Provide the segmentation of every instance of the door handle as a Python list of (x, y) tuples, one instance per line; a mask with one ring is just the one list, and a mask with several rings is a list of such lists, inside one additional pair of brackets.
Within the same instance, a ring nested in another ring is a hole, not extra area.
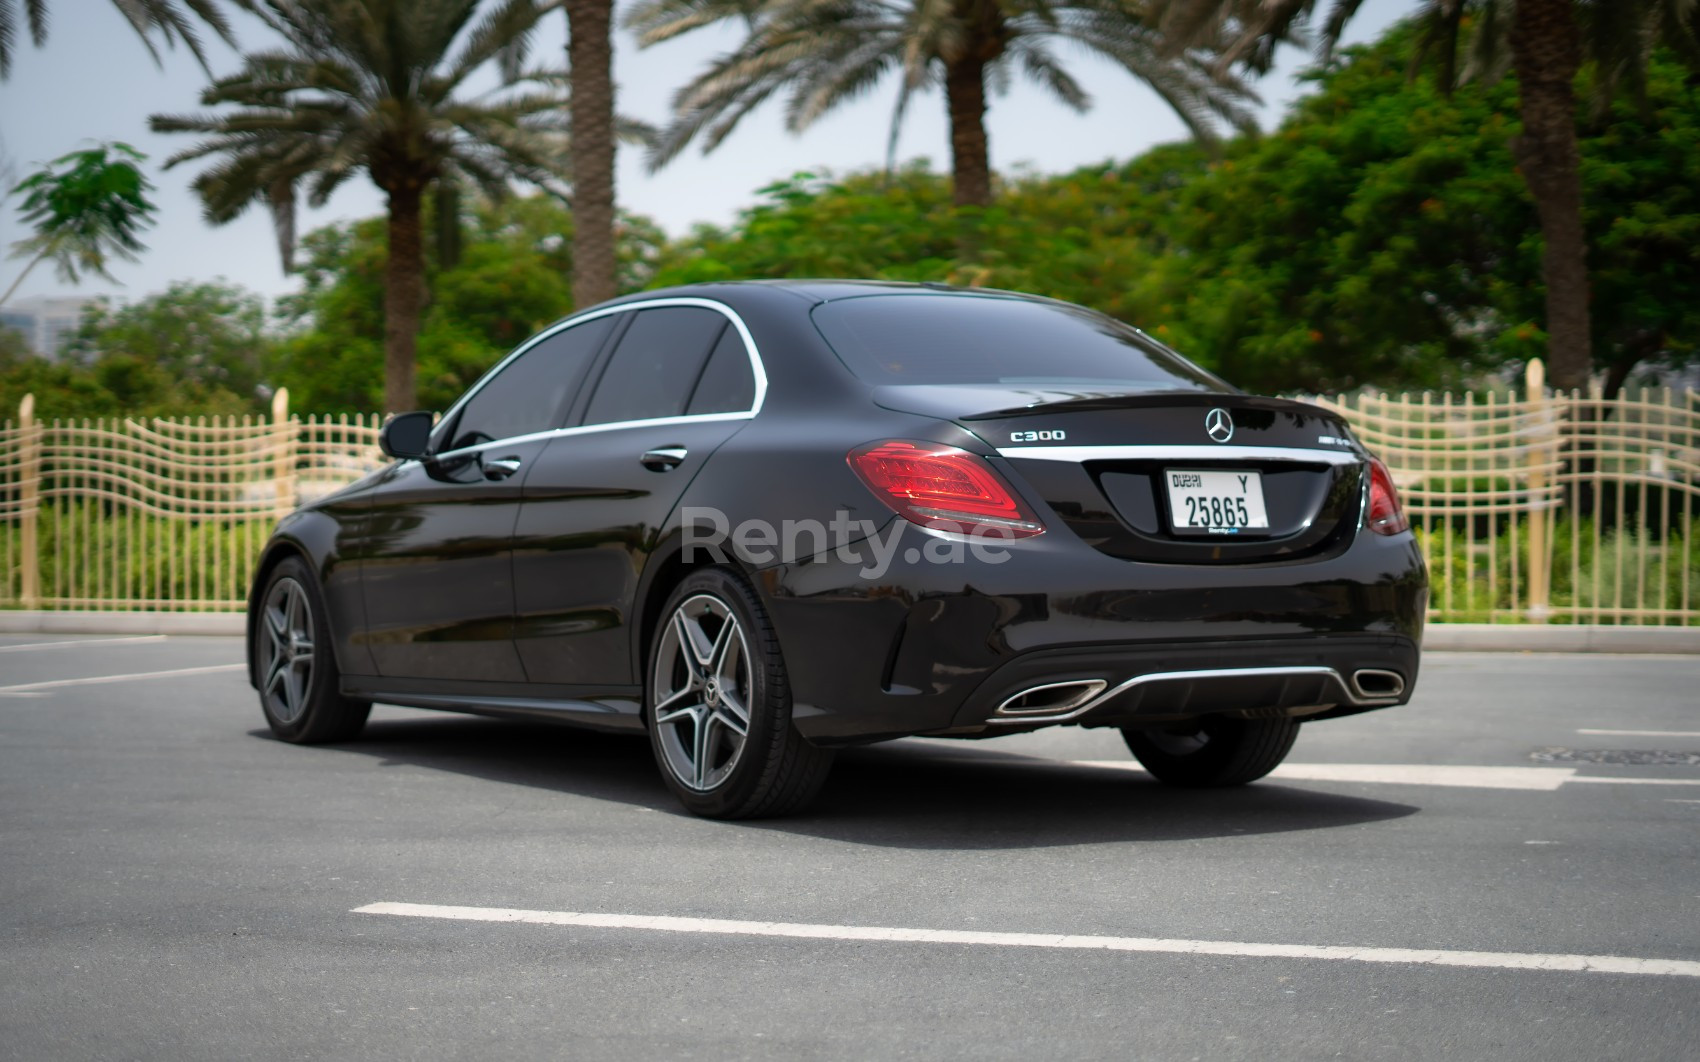
[(486, 478), (492, 480), (502, 480), (509, 477), (519, 470), (522, 464), (522, 459), (516, 455), (482, 462), (482, 470)]
[(659, 472), (669, 471), (682, 463), (689, 452), (683, 447), (667, 447), (646, 451), (640, 458), (640, 463), (650, 471)]

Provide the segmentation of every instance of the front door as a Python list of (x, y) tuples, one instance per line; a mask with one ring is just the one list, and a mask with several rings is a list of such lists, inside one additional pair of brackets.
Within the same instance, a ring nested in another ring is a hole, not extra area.
[(434, 437), (439, 455), (394, 466), (373, 496), (362, 577), (368, 619), (367, 640), (380, 674), (390, 678), (456, 680), (472, 682), (522, 682), (526, 679), (513, 643), (512, 538), (521, 507), (523, 485), (565, 419), (585, 375), (612, 331), (615, 319), (606, 317), (538, 336), (479, 383), (445, 420)]

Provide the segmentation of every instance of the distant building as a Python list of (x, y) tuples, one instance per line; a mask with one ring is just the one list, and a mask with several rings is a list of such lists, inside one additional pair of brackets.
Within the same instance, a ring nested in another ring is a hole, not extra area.
[(23, 334), (31, 350), (39, 356), (57, 360), (63, 342), (77, 331), (85, 314), (101, 297), (91, 296), (32, 296), (15, 300), (0, 309), (0, 327), (11, 328)]

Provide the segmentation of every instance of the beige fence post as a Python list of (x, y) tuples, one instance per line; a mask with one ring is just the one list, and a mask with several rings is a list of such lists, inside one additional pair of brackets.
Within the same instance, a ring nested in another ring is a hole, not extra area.
[(1527, 409), (1534, 429), (1529, 435), (1527, 467), (1529, 528), (1529, 550), (1527, 580), (1528, 594), (1527, 619), (1533, 623), (1545, 623), (1550, 615), (1550, 574), (1551, 564), (1548, 522), (1552, 511), (1546, 496), (1546, 485), (1549, 425), (1547, 419), (1548, 404), (1544, 376), (1544, 363), (1539, 358), (1530, 358), (1525, 376)]
[(36, 609), (40, 603), (40, 564), (38, 538), (40, 479), (43, 432), (34, 420), (34, 394), (26, 394), (19, 406), (21, 435), (20, 482), (19, 486), (20, 522), (21, 606), (25, 609)]
[(297, 433), (290, 421), (289, 408), (289, 393), (287, 388), (279, 388), (273, 398), (271, 410), (272, 423), (271, 444), (273, 453), (276, 496), (276, 514), (280, 518), (295, 508), (295, 485), (294, 478), (296, 458)]

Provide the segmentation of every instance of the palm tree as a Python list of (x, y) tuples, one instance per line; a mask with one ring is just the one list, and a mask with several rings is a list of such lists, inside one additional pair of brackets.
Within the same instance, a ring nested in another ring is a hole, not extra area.
[[(1442, 50), (1442, 81), (1450, 87), (1457, 69), (1454, 58), (1468, 16), (1474, 16), (1470, 61), (1463, 75), (1497, 76), (1510, 68), (1517, 77), (1522, 131), (1513, 148), (1534, 205), (1542, 229), (1549, 381), (1559, 390), (1585, 387), (1592, 367), (1589, 288), (1576, 125), (1575, 79), (1585, 58), (1593, 63), (1597, 107), (1621, 89), (1639, 90), (1653, 49), (1663, 43), (1700, 66), (1700, 6), (1693, 0), (1617, 0), (1610, 4), (1576, 0), (1414, 0), (1415, 12), (1429, 27), (1424, 40)], [(1225, 33), (1232, 41), (1219, 61), (1263, 73), (1280, 43), (1305, 40), (1316, 21), (1316, 0), (1160, 0), (1159, 24), (1177, 46), (1196, 40), (1219, 41)], [(1333, 0), (1320, 26), (1319, 43), (1325, 58), (1363, 0)]]
[[(168, 45), (173, 45), (180, 39), (204, 69), (208, 69), (200, 38), (193, 23), (173, 0), (113, 0), (113, 4), (131, 25), (157, 64), (160, 56), (149, 34), (157, 30)], [(19, 14), (16, 0), (0, 0), (0, 81), (9, 77), (13, 46), (17, 34)], [(231, 28), (213, 0), (183, 0), (182, 7), (193, 13), (229, 45), (237, 46)], [(33, 43), (37, 48), (46, 43), (49, 25), (46, 0), (23, 0), (23, 14)]]
[(615, 212), (615, 123), (611, 35), (614, 0), (564, 0), (568, 26), (568, 55), (571, 84), (570, 145), (573, 192), (572, 294), (575, 306), (584, 308), (616, 295)]
[(1135, 0), (772, 0), (642, 0), (627, 20), (647, 46), (713, 23), (737, 19), (748, 26), (748, 38), (675, 94), (673, 123), (652, 148), (651, 165), (660, 166), (701, 134), (706, 152), (719, 144), (745, 115), (781, 89), (786, 91), (786, 124), (798, 132), (833, 108), (865, 93), (889, 73), (901, 74), (892, 137), (914, 93), (941, 85), (947, 100), (956, 204), (986, 206), (992, 201), (985, 118), (987, 85), (1001, 89), (1020, 72), (1078, 111), (1090, 106), (1089, 96), (1055, 57), (1054, 44), (1071, 43), (1105, 56), (1154, 89), (1198, 137), (1211, 140), (1218, 118), (1240, 128), (1252, 128), (1252, 117), (1242, 104), (1254, 98), (1244, 84), (1211, 63), (1207, 44), (1169, 55)]
[(210, 137), (169, 159), (166, 167), (201, 158), (220, 159), (193, 182), (211, 223), (227, 223), (256, 201), (270, 203), (286, 236), (298, 188), (305, 184), (309, 205), (320, 206), (344, 182), (362, 171), (387, 195), (388, 247), (385, 286), (385, 409), (394, 413), (415, 407), (415, 345), (424, 293), (421, 205), (427, 189), (437, 180), (467, 180), (495, 199), (505, 194), (514, 177), (556, 191), (556, 175), (565, 169), (564, 74), (510, 70), (502, 86), (474, 95), (464, 92), (468, 79), (492, 62), (508, 61), (553, 5), (532, 0), (505, 0), (474, 23), (477, 0), (263, 0), (241, 0), (284, 40), (284, 48), (247, 55), (241, 72), (216, 81), (202, 94), (202, 104), (232, 110), (189, 116), (154, 115), (154, 131), (205, 133)]

